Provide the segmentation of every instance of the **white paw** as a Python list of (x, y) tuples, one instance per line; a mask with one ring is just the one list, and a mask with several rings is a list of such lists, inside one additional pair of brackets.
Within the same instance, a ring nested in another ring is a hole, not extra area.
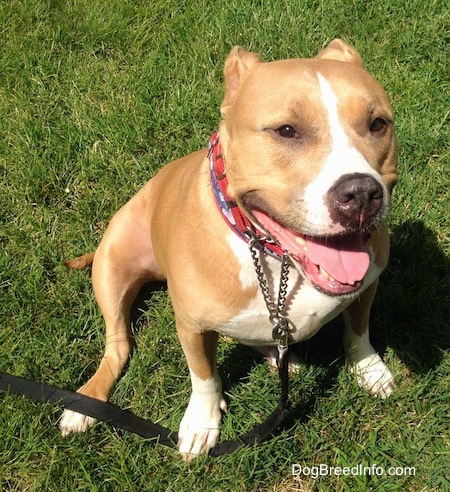
[(221, 417), (221, 411), (227, 412), (227, 405), (221, 394), (201, 394), (193, 392), (191, 396), (190, 401), (180, 425), (178, 435), (178, 447), (184, 461), (188, 462), (192, 460), (199, 454), (206, 453), (217, 443), (220, 431), (219, 428)]
[(358, 361), (353, 362), (349, 362), (348, 366), (351, 372), (355, 373), (360, 387), (365, 389), (372, 394), (384, 398), (388, 397), (392, 393), (395, 388), (395, 384), (393, 376), (378, 354), (372, 353)]
[(60, 428), (61, 432), (64, 437), (72, 433), (84, 432), (94, 425), (96, 422), (96, 420), (92, 418), (79, 413), (68, 410), (64, 410), (61, 416), (60, 423)]

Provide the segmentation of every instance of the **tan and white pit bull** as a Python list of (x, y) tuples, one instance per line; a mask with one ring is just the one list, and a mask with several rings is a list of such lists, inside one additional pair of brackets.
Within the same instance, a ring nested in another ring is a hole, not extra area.
[[(215, 362), (218, 334), (229, 336), (247, 345), (258, 346), (268, 352), (275, 344), (271, 324), (245, 237), (230, 226), (230, 210), (221, 211), (219, 181), (229, 204), (257, 231), (273, 239), (280, 250), (288, 253), (291, 262), (285, 314), (290, 319), (289, 344), (310, 338), (326, 323), (342, 312), (345, 320), (344, 344), (348, 364), (357, 376), (360, 385), (372, 393), (386, 398), (395, 387), (392, 375), (370, 344), (368, 329), (369, 313), (380, 275), (389, 260), (389, 241), (386, 220), (390, 205), (390, 194), (396, 181), (397, 148), (392, 110), (384, 90), (364, 69), (358, 52), (340, 40), (335, 40), (314, 59), (294, 59), (265, 63), (256, 55), (235, 47), (225, 62), (225, 95), (221, 108), (222, 120), (210, 154), (204, 149), (164, 166), (113, 218), (96, 252), (68, 262), (75, 269), (93, 262), (93, 288), (106, 323), (106, 352), (95, 375), (78, 391), (106, 402), (131, 353), (130, 308), (140, 288), (147, 282), (166, 279), (175, 314), (178, 335), (188, 363), (193, 391), (179, 429), (179, 449), (186, 460), (213, 447), (218, 440), (221, 411), (227, 411)], [(272, 297), (277, 298), (281, 259), (262, 250), (258, 254)], [(60, 423), (64, 435), (85, 430), (95, 422), (91, 418), (65, 410)], [(220, 159), (226, 172), (215, 173), (215, 159)]]

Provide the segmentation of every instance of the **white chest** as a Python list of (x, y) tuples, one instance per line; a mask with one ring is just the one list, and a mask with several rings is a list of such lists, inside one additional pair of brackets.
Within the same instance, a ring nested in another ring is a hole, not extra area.
[[(290, 334), (291, 342), (296, 343), (307, 339), (314, 335), (321, 327), (339, 314), (351, 302), (353, 298), (331, 297), (319, 292), (292, 266), (289, 272), (287, 294), (284, 313), (292, 323), (293, 328)], [(224, 325), (219, 328), (219, 332), (247, 345), (271, 345), (275, 343), (272, 337), (272, 325), (269, 319), (269, 313), (260, 288), (258, 288), (255, 296), (249, 299), (246, 307)], [(239, 276), (241, 285), (246, 288), (258, 285), (255, 269), (250, 258), (247, 245), (233, 233), (228, 238), (229, 243), (241, 265)], [(266, 255), (260, 255), (261, 264), (272, 300), (277, 303), (279, 290), (281, 261)]]

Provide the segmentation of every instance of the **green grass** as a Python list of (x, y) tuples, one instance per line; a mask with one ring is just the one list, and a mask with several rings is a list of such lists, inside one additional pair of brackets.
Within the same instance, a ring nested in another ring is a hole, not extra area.
[[(1, 393), (0, 398), (0, 488), (5, 491), (189, 491), (425, 491), (450, 490), (450, 441), (449, 420), (450, 386), (449, 321), (450, 317), (449, 130), (450, 91), (449, 40), (450, 13), (444, 2), (436, 0), (265, 1), (71, 0), (5, 0), (0, 3), (0, 222), (0, 370), (74, 390), (95, 370), (103, 348), (103, 322), (94, 301), (88, 272), (66, 272), (61, 261), (96, 247), (112, 214), (124, 203), (165, 163), (204, 145), (218, 124), (223, 61), (233, 45), (240, 44), (267, 59), (313, 55), (336, 35), (356, 45), (368, 68), (388, 90), (395, 110), (400, 146), (400, 181), (395, 193), (391, 221), (393, 237), (392, 258), (372, 313), (373, 338), (396, 375), (399, 389), (383, 402), (365, 395), (344, 370), (338, 339), (339, 321), (304, 347), (305, 364), (292, 382), (292, 393), (298, 402), (295, 418), (278, 436), (262, 445), (216, 459), (204, 457), (187, 466), (174, 451), (100, 424), (86, 434), (63, 439), (56, 428), (59, 409)], [(127, 372), (116, 387), (112, 401), (139, 414), (176, 429), (189, 398), (187, 367), (174, 334), (173, 314), (165, 293), (157, 293), (143, 312), (136, 335), (136, 350)], [(219, 348), (219, 361), (230, 409), (223, 426), (223, 439), (248, 431), (275, 407), (279, 381), (263, 363), (244, 349), (223, 341)], [(414, 477), (360, 476), (292, 477), (291, 464), (311, 465), (323, 463), (332, 466), (416, 466)], [(330, 336), (334, 343), (325, 345), (324, 335)]]

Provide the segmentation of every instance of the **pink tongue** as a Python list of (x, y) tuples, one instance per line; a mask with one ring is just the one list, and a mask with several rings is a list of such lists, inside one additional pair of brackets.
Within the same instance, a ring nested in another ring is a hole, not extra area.
[(322, 238), (306, 236), (300, 236), (306, 240), (307, 251), (305, 252), (297, 240), (299, 235), (290, 229), (282, 226), (271, 218), (267, 213), (255, 209), (253, 213), (263, 227), (277, 238), (281, 245), (290, 252), (295, 255), (296, 253), (307, 256), (311, 263), (323, 268), (328, 274), (342, 284), (346, 284), (353, 285), (357, 282), (363, 279), (370, 265), (370, 257), (359, 234), (352, 234), (327, 238)]
[(352, 285), (363, 279), (369, 267), (370, 262), (370, 258), (360, 236), (356, 234), (328, 238), (320, 238), (306, 237), (307, 252), (307, 256), (311, 262), (321, 267), (331, 276), (341, 283)]

